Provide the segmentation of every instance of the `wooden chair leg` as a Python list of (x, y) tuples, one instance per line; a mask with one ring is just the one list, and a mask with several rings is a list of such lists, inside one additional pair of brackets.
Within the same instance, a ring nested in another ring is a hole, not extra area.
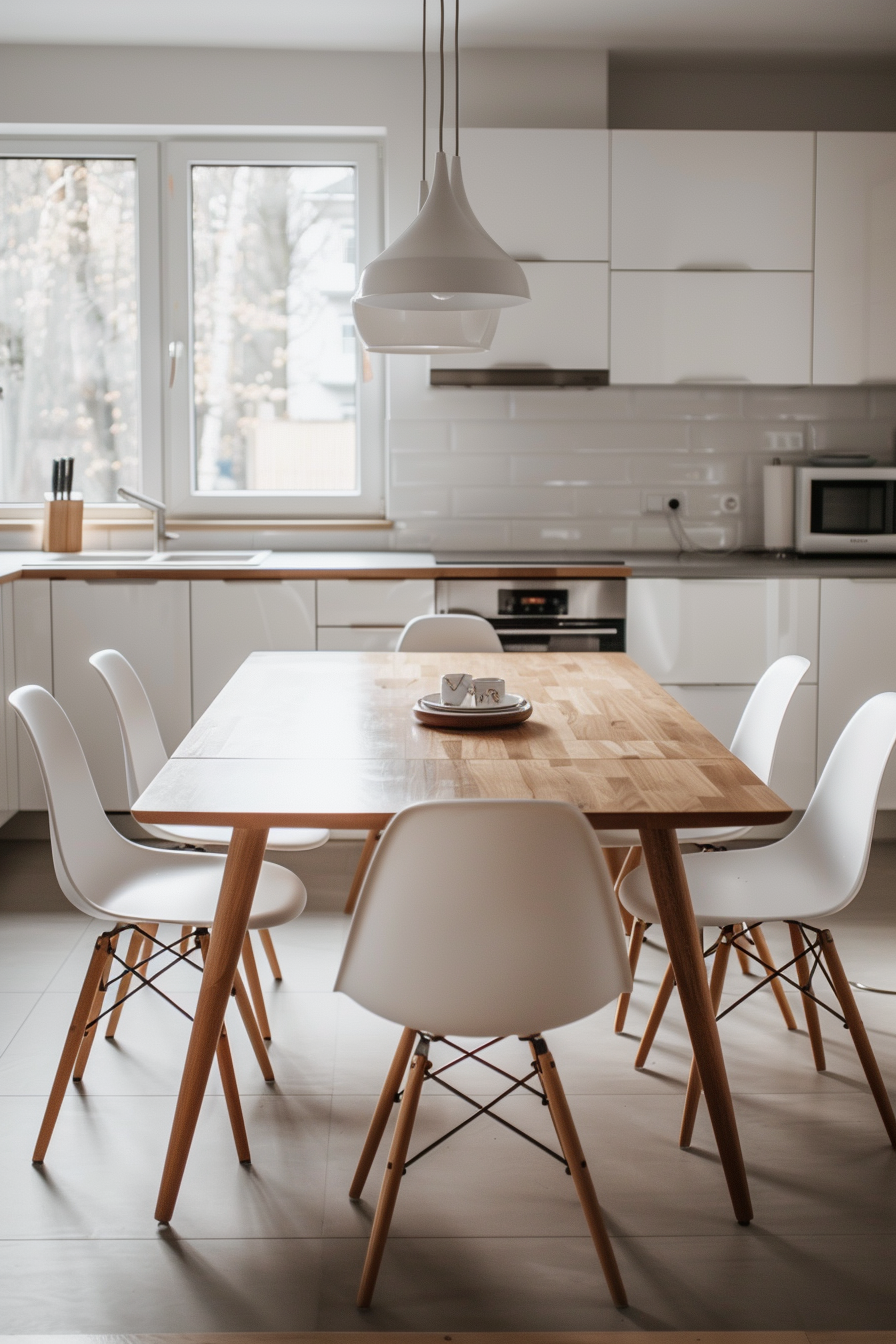
[[(683, 1148), (690, 1147), (702, 1090), (699, 1071), (695, 1059), (692, 1059), (680, 1131), (679, 1146)], [(720, 1002), (732, 944), (724, 934), (714, 956), (710, 982), (710, 994), (713, 1012), (717, 1013)]]
[[(629, 940), (628, 953), (630, 970), (633, 978), (638, 965), (643, 939), (650, 924), (635, 918)], [(623, 1031), (631, 995), (630, 992), (622, 992), (618, 998), (614, 1027), (614, 1031), (618, 1034)]]
[(113, 944), (111, 935), (103, 934), (96, 941), (68, 1031), (48, 1100), (32, 1159), (37, 1165), (43, 1162), (68, 1085), (76, 1059), (80, 1050), (91, 1011)]
[(413, 1029), (404, 1028), (375, 1109), (349, 1192), (349, 1199), (359, 1200), (384, 1133), (392, 1107), (395, 1102), (410, 1059), (417, 1034)]
[(409, 1070), (384, 1178), (377, 1204), (357, 1299), (358, 1308), (366, 1308), (370, 1306), (392, 1218), (427, 1068), (429, 1041), (421, 1037), (416, 1047)]
[[(152, 948), (146, 936), (147, 932), (152, 937), (157, 931), (158, 925), (146, 925), (145, 929), (137, 928), (133, 931), (125, 959), (128, 966), (133, 967), (143, 960), (145, 948)], [(105, 1034), (107, 1040), (113, 1039), (123, 1010), (124, 1002), (129, 990), (132, 976), (129, 971), (121, 978), (113, 1010), (109, 1017)]]
[(627, 1298), (610, 1239), (607, 1232), (594, 1187), (554, 1059), (543, 1038), (538, 1037), (530, 1041), (530, 1047), (541, 1077), (553, 1122), (595, 1246), (613, 1302), (618, 1307), (627, 1307)]
[(243, 946), (243, 963), (248, 987), (258, 1024), (265, 1041), (271, 1041), (271, 1032), (254, 952), (251, 940), (251, 934), (247, 932)]
[[(820, 1072), (825, 1070), (826, 1064), (824, 1047), (817, 1005), (807, 992), (802, 992), (801, 997), (816, 1070)], [(809, 984), (809, 969), (806, 957), (799, 955), (805, 951), (806, 946), (799, 925), (790, 922), (789, 929), (794, 956), (799, 958), (796, 963), (797, 978), (801, 987), (805, 989)]]
[(251, 1156), (232, 1057), (225, 1028), (222, 1026), (221, 1034), (216, 1051), (216, 1055), (226, 1104), (239, 1162), (243, 1164), (251, 1164)]
[(270, 931), (266, 929), (260, 929), (259, 934), (260, 940), (271, 970), (273, 977), (277, 982), (282, 981), (282, 974), (281, 970)]
[[(797, 1031), (797, 1023), (787, 998), (782, 981), (778, 976), (771, 980), (770, 985), (788, 1030)], [(763, 964), (770, 973), (777, 969), (761, 926), (756, 925), (749, 931)]]
[[(750, 959), (739, 940), (734, 946), (741, 972), (745, 977), (750, 977), (752, 973), (752, 969)], [(743, 931), (743, 925), (735, 925), (735, 932), (740, 933)]]
[(645, 1067), (648, 1055), (670, 999), (675, 983), (674, 972), (670, 961), (666, 969), (635, 1058), (634, 1068), (639, 1069)]
[(193, 925), (182, 925), (181, 931), (182, 935), (181, 941), (178, 945), (177, 950), (181, 955), (185, 955), (189, 947), (189, 937), (193, 930)]
[(823, 930), (821, 936), (821, 950), (858, 1055), (892, 1146), (896, 1149), (896, 1118), (860, 1013), (841, 962), (830, 930)]
[[(234, 976), (233, 995), (265, 1081), (274, 1082), (274, 1072), (244, 984), (237, 969)], [(210, 935), (207, 931), (200, 935), (200, 946), (204, 962), (207, 956)]]
[(368, 831), (344, 909), (344, 914), (353, 914), (367, 869), (371, 861), (380, 833), (376, 828)]
[[(111, 938), (106, 960), (100, 980), (97, 986), (88, 1021), (97, 1018), (102, 1010), (106, 989), (106, 985), (119, 935), (115, 933)], [(98, 1023), (94, 1020), (92, 1025), (86, 1030), (77, 1055), (72, 1073), (72, 1079), (77, 1082), (82, 1079), (97, 1032)]]
[(274, 1071), (257, 1021), (254, 1014), (249, 996), (238, 970), (234, 978), (233, 990), (235, 1001), (263, 1076), (266, 1082), (275, 1082)]

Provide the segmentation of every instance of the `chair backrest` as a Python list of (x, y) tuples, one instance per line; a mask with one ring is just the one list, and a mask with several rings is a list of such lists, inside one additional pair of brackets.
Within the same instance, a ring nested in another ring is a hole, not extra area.
[(757, 683), (743, 712), (729, 749), (760, 779), (767, 784), (770, 780), (781, 728), (786, 711), (798, 684), (811, 664), (809, 660), (799, 655), (787, 655), (776, 660), (765, 672)]
[(168, 758), (148, 695), (137, 673), (127, 659), (116, 650), (109, 649), (93, 654), (88, 661), (99, 674), (111, 694), (118, 718), (124, 750), (129, 804), (133, 804), (166, 763)]
[(138, 849), (116, 831), (105, 815), (77, 735), (63, 708), (44, 687), (33, 685), (15, 689), (8, 698), (23, 723), (35, 750), (47, 797), (54, 867), (63, 892), (78, 909), (93, 916), (103, 911), (96, 902), (125, 874), (133, 870), (132, 849)]
[(407, 623), (402, 632), (397, 645), (398, 652), (448, 653), (499, 653), (503, 651), (499, 637), (493, 626), (483, 618), (472, 614), (452, 613), (416, 617)]
[(789, 862), (799, 862), (818, 875), (818, 886), (834, 895), (839, 910), (849, 903), (859, 891), (867, 869), (881, 781), (896, 739), (896, 692), (885, 692), (871, 698), (858, 710), (844, 728), (829, 757), (804, 815), (795, 829), (774, 847)]
[(589, 1015), (632, 986), (619, 913), (608, 872), (592, 830), (580, 812), (570, 804), (552, 801), (479, 799), (420, 803), (396, 815), (385, 831), (364, 882), (335, 987), (381, 1017), (437, 1035), (500, 1036), (533, 1034)]

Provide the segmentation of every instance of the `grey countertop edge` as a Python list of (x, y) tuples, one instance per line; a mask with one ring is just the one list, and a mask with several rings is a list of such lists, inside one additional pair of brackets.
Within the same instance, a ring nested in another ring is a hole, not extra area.
[(833, 556), (779, 555), (758, 551), (744, 551), (723, 555), (665, 552), (616, 553), (611, 559), (623, 561), (624, 572), (590, 554), (553, 555), (543, 561), (531, 556), (515, 563), (501, 555), (464, 562), (455, 557), (440, 564), (432, 553), (384, 551), (324, 551), (272, 552), (261, 565), (249, 568), (213, 567), (170, 569), (123, 562), (113, 566), (84, 568), (70, 562), (54, 566), (53, 559), (42, 560), (40, 552), (0, 552), (0, 583), (26, 577), (80, 578), (87, 572), (93, 577), (212, 578), (226, 577), (247, 580), (275, 575), (300, 578), (333, 577), (534, 577), (587, 577), (589, 573), (650, 578), (728, 578), (735, 579), (801, 577), (896, 579), (896, 556)]

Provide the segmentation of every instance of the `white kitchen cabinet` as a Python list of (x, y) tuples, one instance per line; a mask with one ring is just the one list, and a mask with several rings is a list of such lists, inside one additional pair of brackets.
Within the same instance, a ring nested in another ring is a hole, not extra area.
[(315, 584), (314, 580), (220, 580), (209, 579), (191, 582), (192, 712), (194, 721), (199, 718), (244, 660), (254, 651), (312, 650), (316, 647)]
[(402, 628), (413, 617), (434, 613), (435, 591), (434, 579), (399, 579), (382, 580), (351, 579), (317, 580), (317, 626), (390, 627)]
[(608, 160), (609, 132), (603, 130), (463, 129), (461, 136), (461, 161), (467, 194), (477, 219), (508, 254), (521, 259), (588, 261), (608, 259)]
[[(793, 809), (804, 809), (813, 795), (816, 773), (816, 740), (817, 686), (799, 684), (787, 710), (780, 734), (770, 785)], [(663, 688), (726, 746), (730, 745), (741, 716), (753, 689), (752, 685), (667, 685)]]
[(608, 289), (609, 273), (607, 263), (537, 262), (522, 264), (532, 295), (529, 303), (502, 310), (491, 349), (480, 354), (431, 357), (431, 367), (435, 369), (508, 367), (523, 365), (564, 369), (607, 369), (609, 356)]
[[(818, 742), (817, 767), (820, 774), (842, 729), (860, 706), (872, 696), (884, 691), (896, 691), (896, 581), (867, 579), (823, 579), (821, 584), (819, 670)], [(896, 808), (896, 763), (892, 759), (886, 770), (878, 806), (885, 809)]]
[[(53, 693), (53, 670), (50, 579), (22, 579), (13, 584), (13, 615), (15, 686), (39, 685)], [(16, 743), (18, 762), (18, 807), (26, 811), (45, 811), (47, 807), (46, 796), (33, 748), (23, 727), (16, 724)]]
[(611, 273), (610, 376), (613, 384), (739, 383), (800, 385), (811, 382), (812, 276), (808, 273), (615, 271)]
[(841, 133), (827, 132), (818, 134), (813, 382), (823, 384), (852, 384), (872, 382), (896, 382), (896, 133)]
[(631, 578), (627, 585), (626, 652), (660, 684), (725, 685), (752, 686), (775, 659), (786, 654), (797, 653), (811, 660), (803, 684), (816, 682), (818, 661), (819, 580), (811, 578), (779, 579), (723, 579)]
[(189, 582), (183, 580), (95, 580), (51, 580), (53, 671), (54, 694), (68, 714), (81, 741), (104, 808), (115, 812), (129, 809), (120, 732), (110, 694), (88, 661), (91, 654), (104, 648), (116, 648), (131, 662), (146, 687), (168, 752), (173, 751), (191, 727), (190, 610)]
[(2, 702), (0, 709), (0, 825), (4, 824), (18, 809), (17, 723), (15, 714), (8, 702), (8, 695), (15, 685), (14, 636), (14, 585), (9, 583), (0, 586), (0, 695)]
[(356, 652), (379, 651), (394, 651), (402, 631), (404, 627), (370, 627), (350, 626), (346, 627), (319, 627), (317, 633), (317, 649), (323, 651), (349, 651)]
[(681, 131), (618, 130), (611, 137), (611, 264), (614, 270), (702, 270), (811, 271), (813, 263), (814, 172), (814, 136), (813, 132)]

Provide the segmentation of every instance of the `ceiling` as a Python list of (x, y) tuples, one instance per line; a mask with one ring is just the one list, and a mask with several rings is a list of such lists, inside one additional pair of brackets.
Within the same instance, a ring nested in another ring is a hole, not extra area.
[[(461, 15), (462, 45), (490, 47), (591, 47), (615, 50), (703, 50), (862, 53), (896, 51), (896, 0), (464, 0)], [(422, 0), (253, 0), (250, 5), (243, 0), (4, 0), (0, 7), (0, 42), (276, 47), (359, 50), (416, 50)], [(429, 0), (430, 16), (436, 18), (437, 0)]]

